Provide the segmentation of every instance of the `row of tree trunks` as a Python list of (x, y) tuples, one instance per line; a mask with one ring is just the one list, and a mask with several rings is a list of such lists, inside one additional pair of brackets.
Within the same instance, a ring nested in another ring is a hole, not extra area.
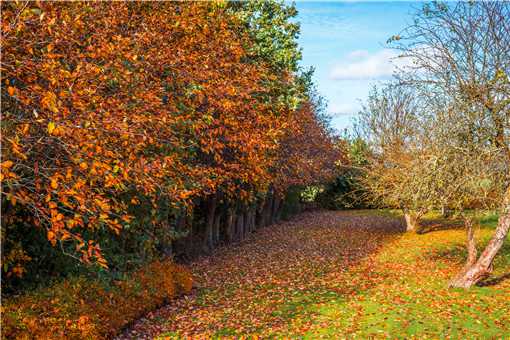
[(212, 194), (195, 204), (195, 210), (183, 212), (170, 223), (169, 228), (173, 225), (177, 233), (188, 233), (184, 238), (175, 240), (169, 245), (165, 247), (165, 253), (184, 256), (189, 258), (200, 253), (209, 253), (221, 244), (226, 244), (243, 240), (251, 233), (262, 227), (277, 223), (280, 219), (283, 202), (282, 197), (275, 195), (271, 189), (263, 199), (248, 205), (221, 199), (221, 193)]

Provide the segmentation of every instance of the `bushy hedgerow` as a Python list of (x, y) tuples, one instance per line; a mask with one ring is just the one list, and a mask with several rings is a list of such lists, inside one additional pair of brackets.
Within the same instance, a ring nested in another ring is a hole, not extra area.
[(28, 294), (9, 299), (2, 304), (2, 338), (7, 339), (100, 339), (109, 338), (118, 333), (125, 327), (148, 311), (153, 310), (175, 296), (190, 292), (192, 285), (191, 274), (181, 266), (176, 265), (170, 261), (156, 261), (126, 277), (122, 280), (103, 281), (99, 280), (91, 280), (84, 277), (79, 277), (63, 281), (48, 288), (40, 289)]

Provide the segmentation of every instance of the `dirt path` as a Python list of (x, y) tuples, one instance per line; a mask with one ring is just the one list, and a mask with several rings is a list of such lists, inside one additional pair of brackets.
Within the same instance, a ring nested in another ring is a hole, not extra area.
[(310, 321), (303, 310), (306, 300), (317, 304), (324, 298), (329, 298), (333, 295), (343, 296), (342, 286), (330, 278), (331, 274), (340, 275), (364, 257), (374, 252), (385, 242), (403, 230), (402, 222), (390, 217), (363, 215), (356, 211), (344, 212), (319, 211), (302, 214), (290, 221), (259, 230), (240, 244), (218, 249), (213, 256), (202, 258), (191, 264), (197, 287), (192, 295), (181, 298), (140, 320), (117, 339), (143, 339), (158, 336), (205, 338), (212, 337), (258, 334), (264, 336), (283, 334), (289, 329), (306, 331)]

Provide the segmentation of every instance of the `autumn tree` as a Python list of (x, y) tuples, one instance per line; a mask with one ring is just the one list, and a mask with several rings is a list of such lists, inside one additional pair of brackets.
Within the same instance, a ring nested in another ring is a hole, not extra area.
[(367, 192), (368, 199), (376, 206), (392, 207), (403, 210), (408, 231), (417, 230), (420, 217), (433, 205), (420, 172), (421, 165), (419, 160), (420, 150), (420, 144), (416, 137), (420, 130), (419, 117), (419, 103), (412, 88), (398, 84), (389, 84), (381, 89), (373, 88), (366, 103), (358, 116), (355, 129), (358, 136), (367, 142), (370, 150), (367, 154), (367, 163), (362, 166), (363, 175), (359, 178)]
[[(437, 146), (447, 140), (447, 148), (438, 146), (436, 158), (448, 157), (455, 166), (468, 170), (455, 172), (448, 166), (444, 168), (447, 174), (453, 175), (452, 179), (460, 192), (465, 193), (476, 187), (470, 200), (482, 201), (488, 204), (496, 201), (500, 215), (498, 224), (493, 237), (478, 258), (472, 246), (466, 266), (450, 285), (457, 287), (470, 287), (491, 273), (493, 261), (507, 236), (510, 226), (510, 197), (508, 174), (510, 155), (509, 131), (510, 85), (509, 79), (510, 69), (510, 7), (508, 2), (483, 2), (439, 3), (426, 4), (416, 17), (413, 25), (392, 40), (404, 57), (411, 61), (399, 77), (401, 82), (415, 86), (421, 96), (429, 102), (440, 100), (448, 105), (435, 112), (433, 129), (446, 129), (446, 139), (439, 139), (432, 143)], [(461, 195), (454, 200), (461, 201), (465, 195)], [(491, 193), (489, 198), (484, 193)], [(443, 173), (439, 167), (438, 174)]]
[[(38, 3), (26, 2), (2, 2), (2, 234), (9, 275), (21, 276), (30, 257), (22, 243), (40, 241), (23, 237), (25, 228), (43, 233), (51, 244), (87, 264), (96, 263), (107, 267), (104, 248), (109, 249), (109, 265), (116, 252), (133, 252), (133, 257), (145, 259), (164, 253), (170, 255), (178, 239), (184, 248), (198, 247), (208, 251), (220, 243), (241, 239), (258, 225), (263, 207), (274, 216), (278, 210), (271, 201), (281, 177), (278, 166), (298, 159), (292, 171), (285, 172), (285, 183), (312, 182), (324, 177), (320, 171), (314, 177), (313, 171), (329, 167), (318, 155), (334, 152), (327, 126), (321, 122), (310, 100), (309, 89), (298, 66), (300, 52), (297, 43), (298, 25), (291, 20), (296, 14), (295, 8), (280, 2), (231, 3), (227, 2), (113, 2)], [(284, 155), (281, 147), (294, 138), (294, 129), (300, 142), (313, 139), (305, 154), (297, 147)]]

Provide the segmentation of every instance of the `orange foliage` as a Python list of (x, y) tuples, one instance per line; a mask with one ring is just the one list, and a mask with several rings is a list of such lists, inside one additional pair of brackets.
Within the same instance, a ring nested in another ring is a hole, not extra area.
[(66, 338), (92, 338), (97, 339), (108, 338), (118, 333), (123, 328), (147, 312), (153, 310), (177, 295), (190, 292), (192, 282), (190, 273), (183, 268), (167, 262), (153, 262), (146, 268), (132, 274), (130, 278), (124, 281), (116, 281), (110, 286), (106, 286), (98, 281), (93, 281), (82, 278), (75, 280), (68, 280), (43, 290), (17, 298), (7, 300), (2, 306), (2, 337), (9, 338), (61, 339)]
[[(2, 92), (2, 173), (3, 193), (12, 207), (18, 204), (32, 212), (28, 222), (47, 229), (47, 238), (52, 243), (75, 241), (77, 256), (87, 263), (93, 260), (106, 267), (99, 244), (83, 237), (81, 231), (106, 227), (118, 234), (132, 217), (126, 214), (129, 205), (138, 204), (137, 199), (120, 199), (123, 193), (137, 193), (148, 197), (156, 207), (157, 197), (164, 196), (174, 206), (188, 203), (194, 197), (213, 192), (221, 185), (226, 192), (238, 192), (247, 186), (265, 188), (270, 180), (268, 151), (276, 147), (276, 138), (282, 134), (282, 120), (256, 97), (265, 91), (260, 84), (267, 76), (264, 65), (244, 62), (247, 38), (236, 29), (237, 21), (214, 3), (176, 3), (172, 2), (118, 3), (96, 2), (50, 3), (2, 3), (2, 85), (9, 90)], [(6, 209), (4, 222), (11, 223), (17, 217), (13, 209)]]
[(329, 136), (326, 128), (318, 118), (313, 104), (305, 101), (289, 120), (289, 125), (279, 147), (277, 155), (277, 161), (275, 167), (275, 173), (277, 189), (284, 192), (288, 187), (295, 185), (307, 185), (324, 182), (333, 178), (337, 175), (335, 164), (340, 161), (347, 162), (344, 156), (344, 147), (339, 139), (337, 143)]

